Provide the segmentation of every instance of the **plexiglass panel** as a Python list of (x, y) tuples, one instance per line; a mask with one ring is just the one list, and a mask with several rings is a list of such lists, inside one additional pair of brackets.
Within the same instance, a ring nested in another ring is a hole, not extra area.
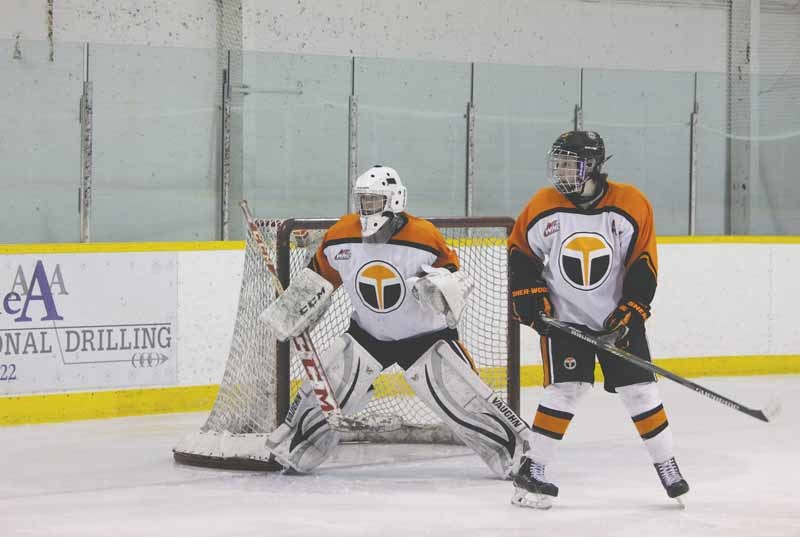
[(696, 219), (696, 235), (721, 235), (726, 232), (728, 188), (727, 171), (727, 155), (728, 139), (726, 133), (727, 111), (727, 94), (726, 75), (722, 73), (697, 73), (698, 122), (697, 137)]
[(752, 120), (757, 124), (754, 141), (758, 150), (758, 180), (751, 184), (751, 234), (800, 234), (800, 167), (797, 162), (800, 151), (800, 66), (795, 62), (779, 74), (764, 74), (758, 77), (754, 91), (758, 96), (758, 100), (753, 106)]
[(75, 44), (58, 44), (53, 62), (49, 62), (49, 46), (46, 42), (0, 40), (0, 164), (0, 172), (4, 193), (0, 198), (0, 243), (52, 242), (70, 242), (79, 240), (78, 191), (80, 183), (80, 137), (78, 109), (82, 86), (83, 46)]
[[(250, 52), (244, 54), (244, 89), (242, 113), (244, 126), (244, 196), (250, 203), (254, 213), (262, 217), (338, 217), (347, 211), (348, 100), (351, 89), (351, 59), (342, 57), (306, 56)], [(232, 218), (241, 218), (237, 211), (232, 213)]]
[(219, 109), (217, 81), (217, 54), (215, 49), (166, 48), (111, 45), (93, 45), (91, 49), (90, 76), (94, 85), (94, 194), (92, 241), (209, 240), (217, 239), (218, 217), (218, 159)]
[(693, 74), (681, 72), (658, 72), (585, 69), (584, 74), (583, 107), (585, 128), (598, 131), (605, 141), (607, 155), (614, 155), (605, 167), (610, 179), (634, 185), (645, 193), (654, 206), (657, 234), (662, 235), (688, 235), (689, 163), (690, 116), (693, 105)]
[(470, 88), (470, 68), (469, 64), (409, 61), (357, 58), (355, 73), (355, 92), (359, 99), (358, 156), (359, 172), (377, 163), (395, 167), (408, 190), (409, 212), (423, 216), (456, 216), (465, 214), (466, 136), (466, 112)]
[(572, 129), (575, 105), (580, 101), (580, 69), (569, 68), (484, 64), (475, 64), (474, 99), (476, 113), (474, 215), (505, 215), (516, 217), (536, 190), (549, 185), (545, 173), (546, 154), (559, 134)]
[[(555, 137), (573, 126), (575, 104), (582, 103), (583, 127), (601, 132), (611, 159), (605, 167), (611, 179), (637, 185), (653, 202), (658, 235), (686, 235), (689, 231), (690, 197), (690, 118), (696, 94), (698, 106), (696, 197), (696, 234), (724, 234), (730, 230), (730, 214), (743, 221), (745, 210), (729, 211), (731, 167), (734, 181), (748, 179), (746, 231), (753, 234), (800, 234), (800, 183), (794, 158), (800, 151), (800, 75), (791, 64), (751, 80), (720, 73), (661, 72), (584, 69), (552, 67), (482, 64), (453, 63), (245, 52), (241, 77), (234, 76), (231, 145), (231, 239), (244, 236), (237, 202), (244, 196), (259, 217), (337, 217), (348, 210), (348, 99), (352, 91), (357, 99), (357, 171), (378, 163), (394, 166), (409, 189), (409, 211), (422, 216), (464, 215), (467, 210), (467, 103), (472, 99), (475, 116), (472, 215), (516, 215), (537, 189), (546, 186), (544, 158)], [(209, 240), (220, 238), (221, 67), (219, 51), (92, 44), (88, 71), (93, 85), (93, 197), (91, 233), (92, 241)], [(6, 195), (0, 205), (0, 240), (4, 242), (62, 242), (79, 240), (80, 127), (78, 113), (84, 75), (84, 44), (57, 43), (55, 61), (49, 62), (49, 45), (44, 42), (1, 40), (0, 158)]]

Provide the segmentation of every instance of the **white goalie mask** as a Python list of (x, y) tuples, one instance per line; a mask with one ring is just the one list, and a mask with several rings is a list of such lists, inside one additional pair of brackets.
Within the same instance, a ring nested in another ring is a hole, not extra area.
[(407, 189), (402, 185), (397, 171), (389, 167), (377, 165), (369, 169), (357, 178), (354, 189), (354, 203), (360, 217), (363, 238), (369, 237), (382, 229), (384, 225), (393, 219), (394, 215), (405, 210), (407, 202)]

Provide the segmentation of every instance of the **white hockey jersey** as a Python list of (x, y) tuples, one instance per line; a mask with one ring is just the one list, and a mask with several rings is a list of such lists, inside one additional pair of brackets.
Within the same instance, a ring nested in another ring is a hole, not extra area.
[[(657, 274), (657, 252), (652, 207), (644, 195), (632, 185), (608, 182), (607, 191), (595, 205), (586, 209), (577, 208), (553, 188), (545, 188), (537, 192), (522, 211), (508, 240), (509, 249), (516, 248), (544, 265), (542, 276), (549, 290), (556, 317), (562, 321), (581, 324), (595, 330), (601, 330), (605, 319), (618, 305), (623, 295), (623, 286), (645, 296), (654, 294)], [(635, 265), (637, 270), (629, 271)]]
[(459, 262), (455, 251), (448, 247), (440, 232), (430, 222), (403, 212), (408, 221), (386, 244), (371, 244), (362, 242), (360, 221), (357, 214), (346, 214), (328, 230), (312, 262), (313, 269), (337, 287), (343, 284), (354, 308), (352, 316), (358, 325), (378, 340), (393, 341), (419, 336), (447, 328), (445, 317), (420, 303), (413, 297), (406, 284), (407, 278), (423, 275), (422, 265), (458, 268)]

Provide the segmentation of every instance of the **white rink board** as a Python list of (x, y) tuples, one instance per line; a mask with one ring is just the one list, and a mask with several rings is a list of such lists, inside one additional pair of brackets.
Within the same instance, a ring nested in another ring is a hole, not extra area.
[(796, 276), (800, 255), (800, 244), (659, 244), (660, 267), (659, 284), (648, 327), (651, 350), (656, 358), (684, 357), (798, 354), (800, 350), (800, 328), (795, 321), (797, 305), (800, 300), (800, 282)]
[(62, 390), (85, 390), (178, 384), (177, 350), (174, 338), (177, 326), (177, 272), (178, 254), (174, 252), (142, 253), (44, 254), (7, 255), (0, 257), (0, 279), (2, 283), (0, 325), (0, 395), (52, 392)]
[(177, 342), (180, 356), (179, 371), (180, 385), (196, 385), (217, 384), (221, 381), (233, 333), (243, 267), (244, 249), (216, 251), (182, 252), (178, 253), (179, 269), (178, 306), (179, 326)]
[[(693, 357), (797, 354), (800, 350), (800, 328), (796, 327), (794, 309), (800, 298), (800, 281), (796, 278), (794, 267), (800, 266), (800, 244), (687, 244), (659, 244), (659, 283), (648, 328), (648, 337), (654, 358), (684, 358)], [(182, 267), (181, 294), (199, 295), (202, 290), (224, 293), (216, 299), (206, 296), (203, 308), (181, 302), (178, 316), (183, 320), (180, 341), (204, 341), (226, 357), (234, 320), (232, 316), (224, 320), (218, 304), (222, 302), (232, 303), (229, 312), (233, 314), (239, 287), (241, 252), (192, 252), (198, 262)], [(191, 360), (182, 360), (180, 382), (187, 385), (219, 382), (224, 366), (217, 358), (196, 352)], [(541, 364), (535, 333), (523, 327), (522, 348), (522, 365)], [(211, 259), (221, 267), (237, 267), (238, 273), (219, 276), (212, 287), (207, 280), (208, 274), (195, 278), (196, 272)], [(204, 376), (215, 371), (217, 376)], [(214, 322), (205, 322), (209, 315)]]
[[(54, 289), (56, 303), (77, 322), (98, 325), (105, 323), (171, 323), (173, 330), (167, 361), (159, 367), (134, 371), (129, 362), (125, 373), (110, 373), (99, 364), (95, 372), (72, 376), (53, 370), (25, 387), (33, 393), (45, 386), (52, 392), (80, 389), (95, 389), (146, 386), (194, 386), (220, 383), (223, 373), (234, 325), (242, 272), (243, 250), (213, 250), (164, 253), (99, 253), (4, 256), (0, 262), (6, 281), (3, 296), (12, 290), (17, 258), (44, 258), (49, 280), (56, 262), (61, 265), (65, 289), (71, 294), (62, 296), (57, 284)], [(659, 245), (660, 278), (651, 320), (647, 324), (653, 358), (798, 354), (800, 347), (800, 330), (794, 320), (794, 308), (800, 297), (800, 285), (793, 269), (800, 264), (800, 244), (688, 243)], [(540, 364), (537, 342), (531, 330), (523, 328), (522, 365)], [(24, 393), (22, 387), (11, 390), (0, 382), (1, 394)], [(5, 312), (1, 317), (4, 329), (10, 328), (11, 319)], [(90, 359), (99, 361), (100, 352), (94, 351)]]
[[(647, 325), (648, 340), (653, 358), (682, 358), (693, 357), (797, 354), (800, 350), (800, 331), (794, 319), (796, 306), (800, 300), (800, 282), (795, 274), (800, 257), (800, 244), (688, 244), (662, 244), (658, 245), (659, 265), (658, 287), (652, 306), (652, 316)], [(533, 349), (533, 354), (524, 353), (523, 364), (540, 363), (533, 330), (526, 330), (523, 339), (523, 349)]]

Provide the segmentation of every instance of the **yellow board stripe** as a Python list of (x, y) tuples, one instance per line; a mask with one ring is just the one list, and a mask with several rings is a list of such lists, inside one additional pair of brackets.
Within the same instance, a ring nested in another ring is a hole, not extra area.
[(750, 355), (748, 356), (724, 356), (673, 358), (655, 360), (655, 363), (661, 367), (684, 377), (723, 376), (750, 376), (780, 374), (795, 374), (800, 373), (800, 355)]
[[(800, 374), (800, 355), (754, 355), (750, 356), (724, 356), (657, 359), (654, 364), (685, 378), (715, 376), (752, 376), (767, 375)], [(538, 365), (521, 366), (520, 383), (522, 387), (542, 386), (542, 366)], [(596, 363), (595, 370), (595, 376), (596, 382), (601, 382), (604, 378), (600, 366)]]
[(0, 425), (14, 425), (69, 421), (87, 419), (110, 418), (149, 414), (202, 411), (212, 408), (219, 385), (200, 386), (134, 389), (17, 396), (0, 398)]
[(463, 247), (476, 246), (480, 247), (497, 246), (501, 246), (505, 247), (507, 244), (507, 239), (504, 237), (463, 237), (461, 238), (446, 238), (446, 243), (452, 247)]
[(107, 243), (65, 243), (43, 244), (10, 244), (0, 245), (0, 255), (19, 254), (57, 254), (80, 253), (120, 253), (143, 252), (192, 251), (242, 250), (245, 246), (245, 241), (207, 241), (205, 242), (135, 242), (127, 243), (123, 242)]
[[(17, 425), (153, 414), (204, 411), (211, 410), (219, 388), (218, 384), (201, 386), (134, 389), (0, 397), (0, 425)], [(758, 355), (754, 356), (731, 356), (665, 359), (656, 360), (656, 364), (683, 377), (716, 376), (747, 376), (800, 373), (800, 355)], [(401, 373), (382, 376), (376, 383), (376, 396), (381, 397), (389, 393), (405, 395), (413, 395)], [(521, 366), (520, 379), (522, 387), (542, 386), (542, 367), (538, 365)], [(504, 389), (504, 375), (501, 368), (482, 368), (479, 375), (494, 389)], [(596, 369), (596, 378), (599, 383), (603, 380), (599, 365)], [(297, 389), (298, 381), (293, 383), (293, 391)]]
[(724, 236), (663, 236), (657, 237), (657, 244), (800, 244), (800, 236), (768, 236), (746, 235)]
[[(0, 245), (0, 255), (21, 254), (104, 253), (137, 252), (242, 250), (246, 242), (238, 241), (187, 241), (165, 242), (62, 243), (6, 244)], [(800, 244), (800, 236), (771, 236), (739, 235), (737, 236), (662, 236), (657, 238), (658, 244)], [(479, 246), (506, 246), (505, 237), (466, 238), (451, 238), (446, 241), (452, 247)]]

